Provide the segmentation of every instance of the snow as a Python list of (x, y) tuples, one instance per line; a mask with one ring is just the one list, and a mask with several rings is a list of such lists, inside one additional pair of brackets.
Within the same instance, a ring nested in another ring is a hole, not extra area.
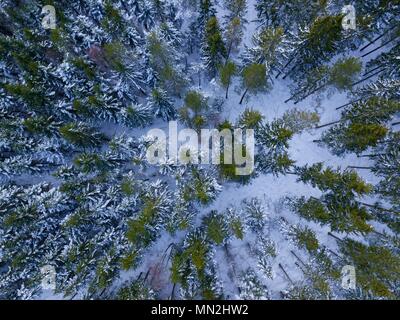
[[(332, 250), (336, 249), (336, 241), (328, 235), (329, 227), (305, 221), (279, 204), (282, 198), (289, 195), (320, 196), (320, 191), (297, 181), (294, 175), (281, 175), (277, 177), (270, 174), (258, 176), (247, 185), (224, 183), (222, 191), (213, 203), (201, 209), (201, 213), (196, 219), (196, 223), (200, 224), (201, 218), (212, 210), (223, 212), (230, 206), (240, 208), (242, 201), (255, 197), (260, 198), (267, 209), (268, 221), (263, 234), (275, 243), (278, 257), (272, 259), (273, 279), (265, 277), (257, 266), (257, 261), (250, 253), (249, 246), (253, 246), (256, 240), (253, 233), (245, 232), (245, 240), (231, 240), (228, 245), (236, 275), (250, 267), (253, 268), (270, 291), (273, 299), (280, 299), (280, 291), (288, 287), (289, 281), (280, 268), (279, 263), (283, 266), (293, 281), (301, 280), (303, 275), (300, 269), (295, 265), (296, 259), (290, 251), (295, 251), (298, 255), (306, 260), (307, 256), (292, 243), (280, 229), (279, 220), (284, 217), (291, 225), (306, 225), (316, 232), (319, 242)], [(246, 107), (260, 111), (268, 122), (282, 116), (285, 112), (294, 108), (305, 111), (317, 111), (321, 117), (321, 123), (327, 123), (339, 119), (341, 112), (334, 109), (350, 100), (344, 93), (323, 94), (320, 101), (316, 101), (314, 95), (296, 105), (292, 102), (284, 102), (290, 95), (290, 81), (278, 79), (274, 81), (273, 88), (267, 93), (255, 95), (248, 95), (243, 104), (239, 105), (241, 93), (237, 88), (240, 84), (236, 78), (230, 89), (229, 96), (220, 115), (221, 120), (226, 119), (235, 122)], [(299, 166), (321, 162), (328, 166), (345, 168), (350, 165), (357, 166), (369, 166), (372, 162), (367, 158), (359, 158), (353, 154), (342, 157), (333, 156), (327, 149), (312, 141), (319, 138), (324, 129), (312, 129), (296, 135), (290, 142), (289, 155)], [(113, 285), (116, 289), (129, 280), (136, 279), (140, 273), (145, 274), (159, 264), (165, 251), (171, 243), (178, 243), (184, 239), (185, 231), (172, 235), (164, 231), (156, 242), (146, 251), (144, 259), (138, 268), (133, 271), (123, 271)], [(237, 281), (229, 274), (233, 271), (223, 246), (218, 246), (215, 252), (218, 278), (222, 281), (225, 297), (234, 299), (238, 298)], [(169, 265), (165, 264), (160, 267), (160, 274), (156, 277), (158, 296), (163, 299), (168, 298), (173, 287), (169, 281)], [(144, 134), (151, 128), (160, 128), (167, 131), (167, 123), (160, 120), (143, 129), (128, 130), (109, 124), (103, 128), (109, 135), (124, 132), (137, 137)], [(256, 30), (254, 0), (249, 0), (246, 19), (250, 22), (246, 27), (244, 40), (242, 45), (251, 43), (251, 37)], [(201, 89), (204, 95), (225, 97), (224, 89), (212, 82), (208, 82), (203, 79)], [(374, 183), (380, 180), (368, 170), (357, 171), (367, 182)], [(62, 298), (47, 291), (41, 295), (41, 299), (53, 299)], [(218, 5), (218, 16), (222, 17), (224, 13), (222, 7)], [(75, 299), (83, 298), (79, 294)], [(368, 58), (376, 56), (378, 52)]]

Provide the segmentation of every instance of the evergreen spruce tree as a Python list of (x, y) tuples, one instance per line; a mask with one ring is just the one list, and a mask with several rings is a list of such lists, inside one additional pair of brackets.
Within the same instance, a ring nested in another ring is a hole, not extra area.
[(258, 233), (262, 233), (262, 231), (267, 222), (266, 209), (258, 198), (251, 198), (243, 201), (242, 206), (246, 221), (246, 223), (251, 230)]
[(154, 291), (150, 288), (149, 288), (140, 280), (135, 280), (137, 281), (133, 281), (127, 285), (118, 290), (116, 297), (119, 300), (151, 300), (155, 299), (155, 295)]
[(215, 211), (213, 211), (203, 219), (203, 223), (205, 227), (207, 236), (209, 239), (217, 245), (220, 245), (226, 242), (229, 236), (229, 231), (227, 223), (223, 215), (219, 214)]
[(211, 77), (215, 77), (217, 73), (219, 67), (223, 64), (227, 54), (225, 46), (217, 18), (214, 16), (208, 20), (205, 28), (204, 39), (202, 47), (202, 56), (203, 62)]
[(186, 85), (186, 80), (183, 74), (183, 70), (179, 66), (179, 60), (180, 56), (170, 43), (160, 37), (160, 35), (155, 32), (151, 32), (147, 38), (148, 63), (152, 74), (148, 74), (148, 78), (153, 78), (155, 82), (159, 83), (164, 89), (175, 95), (179, 96), (181, 92)]
[(345, 239), (343, 242), (339, 242), (339, 247), (349, 264), (354, 265), (357, 271), (357, 287), (367, 293), (373, 294), (375, 297), (388, 298), (397, 298), (397, 286), (399, 282), (400, 270), (399, 271), (400, 261), (399, 256), (394, 254), (385, 248), (377, 246), (368, 246), (359, 242), (349, 239)]
[(151, 96), (148, 100), (148, 102), (149, 108), (153, 110), (155, 114), (156, 115), (162, 118), (167, 121), (171, 120), (176, 118), (176, 110), (172, 102), (169, 98), (167, 94), (163, 89), (159, 88), (156, 88), (152, 90)]
[(379, 142), (383, 140), (389, 131), (384, 123), (388, 122), (399, 109), (400, 104), (394, 100), (389, 100), (376, 97), (372, 97), (367, 100), (354, 103), (351, 108), (342, 112), (342, 119), (335, 125), (323, 134), (321, 142), (325, 144), (337, 155), (341, 155), (347, 152), (354, 152), (358, 154), (364, 151), (369, 147), (375, 147)]
[(231, 52), (237, 50), (238, 47), (241, 43), (243, 36), (243, 27), (242, 23), (243, 23), (239, 17), (235, 17), (227, 24), (225, 34), (224, 32), (224, 37), (226, 45), (226, 59), (229, 59)]
[(269, 292), (267, 288), (258, 278), (256, 274), (253, 270), (249, 268), (249, 269), (244, 272), (243, 273), (240, 278), (240, 287), (241, 289), (240, 298), (244, 300), (269, 300)]
[(243, 69), (242, 74), (242, 85), (244, 89), (244, 93), (243, 93), (239, 103), (241, 105), (247, 93), (249, 92), (254, 94), (265, 91), (268, 87), (267, 83), (266, 68), (264, 64), (255, 64), (250, 65)]
[(296, 172), (299, 176), (299, 181), (310, 183), (313, 187), (317, 187), (325, 193), (319, 199), (314, 197), (309, 198), (301, 197), (290, 201), (290, 207), (301, 216), (308, 220), (315, 221), (323, 224), (329, 224), (332, 230), (337, 231), (350, 233), (351, 232), (364, 234), (370, 232), (372, 228), (368, 221), (372, 219), (372, 215), (362, 202), (358, 201), (357, 198), (369, 194), (372, 190), (372, 186), (366, 183), (353, 171), (347, 171), (343, 172), (329, 168), (322, 170), (322, 164), (318, 163), (310, 167), (306, 166), (301, 168), (297, 168)]
[(289, 146), (289, 140), (293, 137), (293, 132), (285, 126), (287, 125), (280, 120), (276, 120), (271, 123), (267, 123), (263, 124), (257, 129), (256, 134), (257, 143), (256, 165), (257, 169), (266, 173), (272, 173), (277, 176), (279, 173), (284, 174), (288, 172), (294, 164), (294, 161), (290, 159), (287, 150)]
[(219, 71), (220, 73), (220, 81), (223, 87), (226, 89), (225, 98), (228, 99), (228, 93), (230, 85), (231, 85), (232, 77), (236, 75), (237, 70), (235, 63), (231, 61), (227, 61), (225, 65), (221, 66)]

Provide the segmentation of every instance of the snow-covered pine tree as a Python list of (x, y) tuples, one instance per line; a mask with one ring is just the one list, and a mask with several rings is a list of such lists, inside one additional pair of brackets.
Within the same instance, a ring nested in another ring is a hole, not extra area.
[(219, 71), (220, 77), (220, 81), (223, 87), (226, 89), (225, 94), (225, 98), (228, 99), (228, 93), (230, 85), (231, 85), (232, 79), (236, 74), (237, 72), (237, 68), (235, 63), (229, 60), (224, 65), (220, 67)]
[(247, 199), (242, 202), (242, 207), (243, 215), (245, 218), (245, 222), (248, 227), (254, 232), (258, 233), (262, 233), (262, 231), (267, 222), (267, 214), (266, 209), (258, 198), (250, 198), (252, 199)]
[(353, 265), (358, 270), (357, 275), (357, 287), (358, 287), (365, 292), (381, 298), (393, 298), (398, 297), (397, 289), (399, 278), (398, 278), (400, 262), (400, 257), (386, 248), (372, 245), (366, 245), (360, 242), (350, 239), (346, 239), (338, 243), (341, 252), (344, 256), (347, 263)]
[(293, 108), (284, 113), (280, 121), (290, 130), (295, 134), (301, 133), (305, 130), (311, 129), (315, 127), (319, 122), (320, 118), (317, 112), (301, 111), (295, 108)]
[(240, 281), (240, 286), (241, 290), (240, 294), (240, 298), (244, 300), (270, 300), (270, 294), (267, 286), (262, 283), (259, 279), (256, 273), (250, 268), (241, 274)]
[(222, 286), (216, 275), (215, 264), (213, 260), (213, 251), (205, 233), (202, 229), (197, 228), (191, 232), (186, 236), (181, 250), (174, 252), (171, 268), (171, 281), (175, 284), (179, 284), (181, 296), (187, 299), (193, 299), (201, 297), (208, 299), (217, 299), (222, 297)]
[(289, 140), (293, 137), (293, 132), (283, 123), (279, 119), (270, 123), (263, 123), (256, 131), (256, 139), (257, 143), (256, 147), (257, 151), (256, 156), (256, 168), (262, 172), (274, 173), (275, 175), (288, 173), (295, 162), (290, 159), (287, 150), (289, 146)]
[(348, 35), (346, 33), (342, 28), (342, 15), (327, 15), (325, 16), (317, 17), (312, 24), (303, 28), (300, 28), (300, 33), (293, 38), (295, 39), (291, 41), (299, 44), (288, 62), (290, 62), (284, 72), (284, 78), (290, 75), (290, 77), (297, 81), (303, 78), (312, 70), (321, 66), (328, 61), (341, 50), (343, 50), (348, 45), (347, 40)]
[(201, 49), (202, 55), (202, 59), (205, 66), (209, 73), (210, 77), (214, 78), (216, 75), (219, 68), (225, 61), (227, 54), (221, 31), (219, 25), (218, 21), (216, 16), (212, 16), (207, 22), (205, 28), (204, 34), (204, 38)]
[(180, 62), (181, 55), (177, 52), (171, 43), (167, 42), (161, 35), (154, 31), (147, 35), (147, 55), (148, 63), (147, 78), (152, 79), (149, 84), (161, 86), (166, 90), (172, 94), (179, 96), (184, 88), (185, 88), (187, 79), (184, 75)]
[(234, 18), (238, 18), (244, 22), (248, 22), (244, 20), (244, 18), (248, 12), (247, 7), (247, 1), (245, 0), (224, 0), (224, 6), (228, 11), (228, 12), (224, 18), (229, 21), (233, 20)]
[(375, 192), (378, 194), (384, 199), (388, 200), (392, 208), (388, 210), (385, 210), (379, 205), (375, 207), (375, 213), (379, 220), (382, 220), (395, 230), (399, 230), (399, 225), (398, 212), (400, 212), (400, 199), (397, 190), (400, 183), (399, 170), (399, 133), (391, 133), (381, 147), (376, 149), (375, 154), (371, 159), (373, 159), (375, 164), (371, 167), (371, 171), (383, 179), (375, 186)]
[(197, 4), (196, 0), (195, 4), (197, 16), (191, 23), (188, 30), (186, 35), (187, 39), (188, 52), (191, 54), (195, 52), (196, 50), (200, 49), (204, 39), (206, 25), (209, 19), (216, 16), (216, 10), (214, 6), (213, 0), (200, 0)]
[(292, 226), (290, 232), (297, 246), (302, 249), (306, 249), (308, 252), (312, 252), (318, 250), (319, 246), (319, 243), (314, 231), (309, 228), (310, 227), (304, 226), (306, 227), (296, 226)]
[(385, 138), (389, 130), (386, 124), (400, 109), (400, 103), (395, 100), (389, 100), (377, 97), (372, 97), (364, 101), (359, 101), (352, 104), (351, 108), (342, 112), (342, 118), (331, 128), (322, 134), (321, 142), (327, 145), (334, 154), (341, 155), (347, 152), (353, 152), (360, 154), (369, 147), (374, 147)]
[(280, 60), (285, 57), (286, 51), (289, 50), (289, 45), (285, 39), (284, 29), (277, 27), (279, 28), (266, 28), (259, 31), (252, 36), (252, 47), (245, 47), (245, 51), (242, 57), (242, 65), (245, 67), (253, 63), (264, 64), (266, 65), (266, 72), (270, 74), (279, 67)]
[(324, 192), (320, 198), (313, 197), (307, 198), (303, 197), (292, 199), (289, 203), (290, 207), (302, 217), (308, 220), (330, 225), (331, 229), (335, 231), (364, 234), (372, 231), (372, 226), (367, 222), (373, 218), (367, 207), (357, 199), (372, 192), (372, 185), (368, 184), (361, 179), (355, 171), (346, 171), (334, 170), (330, 168), (323, 169), (322, 163), (318, 163), (311, 166), (297, 167), (296, 172), (299, 176), (299, 181), (310, 184)]
[[(365, 75), (369, 75), (378, 73), (381, 79), (387, 79), (400, 80), (400, 69), (398, 61), (398, 58), (400, 54), (400, 47), (398, 43), (388, 51), (381, 54), (376, 58), (371, 60), (367, 63), (367, 66)], [(398, 32), (400, 35), (400, 28)]]
[(305, 1), (297, 0), (289, 2), (286, 2), (278, 0), (257, 0), (255, 7), (257, 11), (257, 15), (259, 24), (264, 27), (274, 27), (283, 26), (285, 30), (296, 31), (300, 25), (306, 25), (311, 23), (316, 18), (327, 11), (328, 7), (332, 4), (331, 1), (310, 1), (312, 0)]
[(232, 52), (236, 51), (242, 40), (243, 36), (243, 22), (238, 17), (234, 17), (225, 27), (224, 38), (226, 45), (226, 59), (230, 59), (229, 58)]
[(241, 73), (242, 77), (242, 86), (244, 91), (238, 104), (242, 104), (243, 101), (247, 93), (258, 94), (256, 93), (265, 92), (269, 87), (267, 79), (267, 70), (265, 64), (254, 63), (247, 66), (243, 69)]
[(167, 92), (161, 88), (153, 88), (151, 95), (148, 99), (148, 104), (149, 108), (153, 111), (155, 115), (160, 117), (166, 121), (172, 120), (176, 118), (176, 113), (177, 113), (172, 101), (168, 96)]
[(203, 218), (203, 224), (205, 228), (207, 236), (211, 242), (215, 243), (216, 245), (220, 245), (226, 242), (230, 236), (229, 231), (228, 224), (223, 214), (219, 214), (213, 209), (207, 216)]
[(184, 105), (179, 111), (179, 117), (181, 121), (193, 128), (198, 129), (202, 128), (207, 121), (206, 114), (209, 109), (208, 98), (204, 96), (200, 91), (191, 90), (186, 93), (184, 100)]
[(138, 279), (140, 280), (135, 280), (120, 288), (116, 294), (116, 299), (121, 300), (153, 300), (156, 298), (156, 294), (153, 289), (147, 286), (142, 279)]
[(352, 57), (349, 58), (339, 59), (331, 68), (324, 65), (311, 70), (304, 79), (300, 79), (292, 91), (294, 92), (290, 98), (286, 102), (293, 100), (297, 103), (314, 94), (319, 93), (324, 90), (332, 88), (338, 90), (339, 92), (352, 89), (353, 85), (357, 80), (362, 67), (359, 59)]

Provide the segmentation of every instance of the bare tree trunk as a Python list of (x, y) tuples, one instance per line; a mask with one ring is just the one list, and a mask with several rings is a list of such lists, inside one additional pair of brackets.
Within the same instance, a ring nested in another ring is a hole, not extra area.
[(198, 73), (199, 83), (199, 89), (201, 86), (201, 72)]
[(228, 92), (230, 85), (230, 80), (228, 84), (229, 85), (227, 85), (225, 98), (228, 99)]
[(389, 212), (397, 214), (400, 214), (400, 212), (390, 209), (383, 208), (376, 205), (373, 205), (358, 201), (358, 203), (370, 208), (373, 208), (380, 211), (385, 212)]
[(288, 274), (280, 263), (279, 262), (279, 267), (284, 273), (287, 278), (291, 283), (291, 284), (295, 284), (294, 283), (291, 278), (290, 278)]
[(366, 155), (359, 155), (356, 157), (361, 158), (368, 158), (366, 157), (371, 158), (376, 157), (381, 155), (385, 155), (383, 154), (368, 154)]
[(372, 168), (373, 167), (359, 166), (347, 166), (347, 169), (362, 169), (371, 170)]
[(322, 85), (313, 90), (305, 96), (300, 99), (302, 100), (295, 101), (294, 105), (295, 104), (296, 104), (305, 99), (311, 95), (325, 87), (325, 86), (329, 84), (327, 83), (326, 83)]
[(341, 242), (343, 242), (343, 239), (340, 238), (336, 236), (330, 232), (328, 232), (328, 235)]
[[(374, 52), (385, 46), (398, 38), (398, 36), (395, 36), (395, 37), (386, 42), (374, 49), (361, 56), (362, 58), (365, 57)], [(396, 47), (399, 45), (395, 46)]]
[(330, 249), (325, 247), (327, 250), (340, 259), (343, 260), (343, 258), (338, 254), (334, 251)]
[(299, 258), (295, 252), (291, 250), (290, 252), (298, 259), (296, 260), (299, 260), (304, 267), (307, 267), (305, 263)]
[(297, 66), (297, 64), (295, 64), (284, 76), (282, 79), (286, 79), (286, 78), (290, 73), (291, 75), (291, 73)]
[(176, 283), (174, 283), (172, 288), (171, 297), (170, 295), (170, 300), (174, 300), (174, 293), (176, 285)]
[[(235, 268), (234, 260), (229, 250), (228, 244), (225, 243), (224, 246), (224, 251), (227, 259), (229, 263), (230, 270), (234, 279), (238, 278), (237, 277), (237, 274)], [(239, 286), (235, 283), (237, 289), (240, 295), (241, 290)], [(235, 282), (235, 279), (234, 281)]]
[(369, 79), (385, 70), (386, 69), (383, 69), (379, 71), (375, 73), (374, 73), (371, 75), (356, 82), (351, 85), (352, 86), (358, 85), (359, 84)]
[(356, 103), (364, 99), (365, 98), (359, 98), (359, 99), (352, 101), (336, 108), (336, 110), (338, 110), (348, 106), (349, 105), (353, 105), (351, 104)]
[(332, 122), (322, 125), (314, 127), (316, 128), (314, 129), (318, 129), (332, 125), (342, 122), (344, 120), (340, 120)]
[(226, 59), (225, 61), (225, 65), (228, 63), (232, 47), (232, 41), (231, 41), (228, 47)]
[(376, 67), (364, 73), (363, 76), (365, 76), (383, 67), (381, 66), (377, 66), (379, 67)]
[[(374, 39), (371, 41), (366, 45), (360, 49), (360, 52), (362, 52), (362, 51), (370, 46), (380, 39), (385, 35), (395, 28), (396, 27), (398, 26), (396, 25), (393, 26), (393, 27), (387, 30), (379, 36)], [(390, 20), (392, 20), (391, 18)]]
[(247, 87), (243, 94), (240, 100), (239, 104), (242, 104), (244, 98), (248, 91), (248, 89)]
[(298, 53), (298, 49), (296, 52), (289, 60), (284, 66), (278, 73), (275, 78), (278, 78), (285, 68), (294, 60)]

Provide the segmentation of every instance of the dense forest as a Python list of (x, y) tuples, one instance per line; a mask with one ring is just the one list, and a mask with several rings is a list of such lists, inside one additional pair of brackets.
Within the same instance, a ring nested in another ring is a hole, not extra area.
[[(0, 0), (0, 299), (391, 299), (400, 299), (400, 27), (400, 0), (302, 0)], [(146, 134), (150, 128), (166, 128), (172, 119), (182, 128), (254, 129), (255, 141), (254, 171), (249, 175), (235, 175), (235, 164), (177, 164), (167, 160), (155, 166), (146, 161), (146, 151), (155, 138)], [(343, 286), (343, 266), (355, 267), (356, 287)], [(55, 268), (55, 288), (43, 288), (43, 267)], [(348, 27), (349, 3), (355, 11), (355, 25)]]

